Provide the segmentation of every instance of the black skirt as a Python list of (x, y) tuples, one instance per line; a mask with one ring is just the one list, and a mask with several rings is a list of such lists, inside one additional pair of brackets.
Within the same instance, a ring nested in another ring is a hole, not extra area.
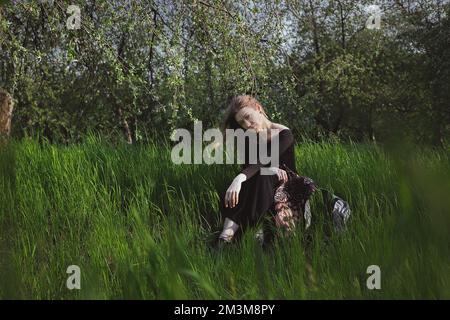
[(242, 183), (237, 205), (234, 208), (226, 207), (224, 201), (226, 190), (220, 193), (220, 206), (219, 206), (223, 219), (228, 218), (232, 220), (244, 229), (251, 227), (256, 226), (266, 214), (274, 214), (274, 194), (279, 181), (277, 175), (261, 175), (259, 172)]

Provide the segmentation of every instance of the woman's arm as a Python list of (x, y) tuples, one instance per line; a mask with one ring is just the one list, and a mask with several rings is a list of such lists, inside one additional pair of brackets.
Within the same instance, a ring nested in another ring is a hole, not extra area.
[[(239, 193), (241, 188), (241, 184), (245, 181), (249, 179), (253, 176), (259, 171), (261, 167), (269, 167), (270, 163), (264, 165), (258, 162), (259, 163), (247, 165), (234, 179), (227, 190), (225, 196), (225, 207), (233, 207), (237, 205), (239, 200)], [(279, 155), (283, 154), (289, 147), (294, 141), (293, 136), (290, 130), (282, 130), (279, 134)], [(279, 180), (286, 181), (288, 178), (286, 173), (284, 170), (274, 167), (273, 169), (274, 173), (278, 175)]]
[(239, 194), (241, 187), (242, 182), (246, 181), (246, 177), (244, 174), (240, 173), (235, 177), (233, 181), (230, 185), (225, 194), (225, 207), (231, 207), (231, 208), (237, 205), (239, 200)]
[[(281, 156), (289, 147), (294, 141), (294, 138), (292, 133), (291, 130), (283, 130), (279, 132), (279, 156)], [(258, 162), (255, 164), (250, 164), (246, 166), (242, 169), (240, 174), (244, 174), (245, 175), (247, 180), (251, 178), (253, 176), (259, 171), (261, 167), (270, 167), (271, 164), (261, 164), (258, 159)]]

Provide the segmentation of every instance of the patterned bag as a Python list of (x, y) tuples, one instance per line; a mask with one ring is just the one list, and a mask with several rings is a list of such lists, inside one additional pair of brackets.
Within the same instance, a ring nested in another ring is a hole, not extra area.
[(287, 166), (283, 166), (288, 175), (288, 181), (281, 183), (276, 189), (274, 198), (275, 202), (275, 223), (278, 228), (282, 228), (290, 232), (293, 231), (301, 216), (305, 221), (305, 230), (311, 225), (311, 214), (309, 202), (310, 197), (317, 188), (313, 180), (307, 177), (299, 175), (291, 170)]
[(314, 192), (320, 190), (324, 199), (327, 212), (331, 218), (335, 231), (341, 231), (345, 230), (347, 221), (351, 213), (351, 211), (348, 203), (340, 197), (325, 189), (318, 187), (313, 180), (307, 177), (299, 175), (291, 170), (286, 166), (282, 166), (288, 175), (288, 181), (280, 184), (276, 189), (274, 197), (275, 211), (275, 222), (277, 227), (288, 231), (292, 232), (302, 216), (307, 230), (311, 224), (310, 198)]

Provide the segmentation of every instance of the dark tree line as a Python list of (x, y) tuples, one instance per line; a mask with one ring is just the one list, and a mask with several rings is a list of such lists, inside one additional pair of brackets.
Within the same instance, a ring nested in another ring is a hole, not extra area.
[[(266, 108), (270, 117), (291, 127), (298, 135), (303, 134), (313, 138), (329, 135), (383, 141), (395, 136), (403, 136), (417, 142), (442, 145), (450, 134), (450, 51), (449, 1), (377, 1), (378, 8), (370, 1), (330, 0), (236, 1), (212, 0), (94, 1), (7, 1), (0, 8), (0, 86), (12, 94), (15, 104), (11, 133), (16, 137), (39, 134), (58, 142), (79, 141), (91, 129), (109, 136), (119, 131), (130, 144), (157, 133), (168, 136), (174, 128), (192, 128), (195, 120), (202, 120), (204, 128), (218, 125), (227, 103), (234, 94), (252, 93)], [(80, 29), (68, 29), (67, 20), (73, 19), (73, 12), (66, 12), (70, 4), (80, 7)], [(375, 22), (378, 16), (380, 24), (371, 29), (365, 24)]]

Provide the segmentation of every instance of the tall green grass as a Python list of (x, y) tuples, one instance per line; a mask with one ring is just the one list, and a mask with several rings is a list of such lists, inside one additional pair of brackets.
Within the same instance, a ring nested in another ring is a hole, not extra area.
[[(269, 250), (263, 250), (254, 238), (254, 229), (247, 231), (239, 243), (221, 250), (211, 249), (210, 243), (221, 226), (218, 204), (218, 191), (226, 188), (239, 169), (238, 165), (174, 165), (170, 159), (170, 148), (154, 144), (133, 146), (125, 145), (112, 145), (95, 136), (90, 136), (84, 143), (70, 146), (57, 146), (32, 140), (13, 141), (0, 152), (0, 297), (26, 299), (297, 299), (387, 298), (426, 299), (450, 298), (450, 158), (448, 150), (437, 150), (425, 148), (402, 148), (389, 152), (375, 145), (345, 144), (330, 141), (321, 143), (305, 142), (296, 146), (297, 169), (303, 174), (348, 200), (353, 211), (346, 232), (342, 234), (331, 233), (320, 195), (315, 195), (312, 201), (313, 225), (306, 233), (300, 229), (291, 237), (277, 239)], [(66, 285), (68, 265), (78, 265), (81, 269), (81, 290), (68, 290)], [(378, 265), (381, 269), (381, 290), (369, 290), (366, 286), (368, 265)]]

